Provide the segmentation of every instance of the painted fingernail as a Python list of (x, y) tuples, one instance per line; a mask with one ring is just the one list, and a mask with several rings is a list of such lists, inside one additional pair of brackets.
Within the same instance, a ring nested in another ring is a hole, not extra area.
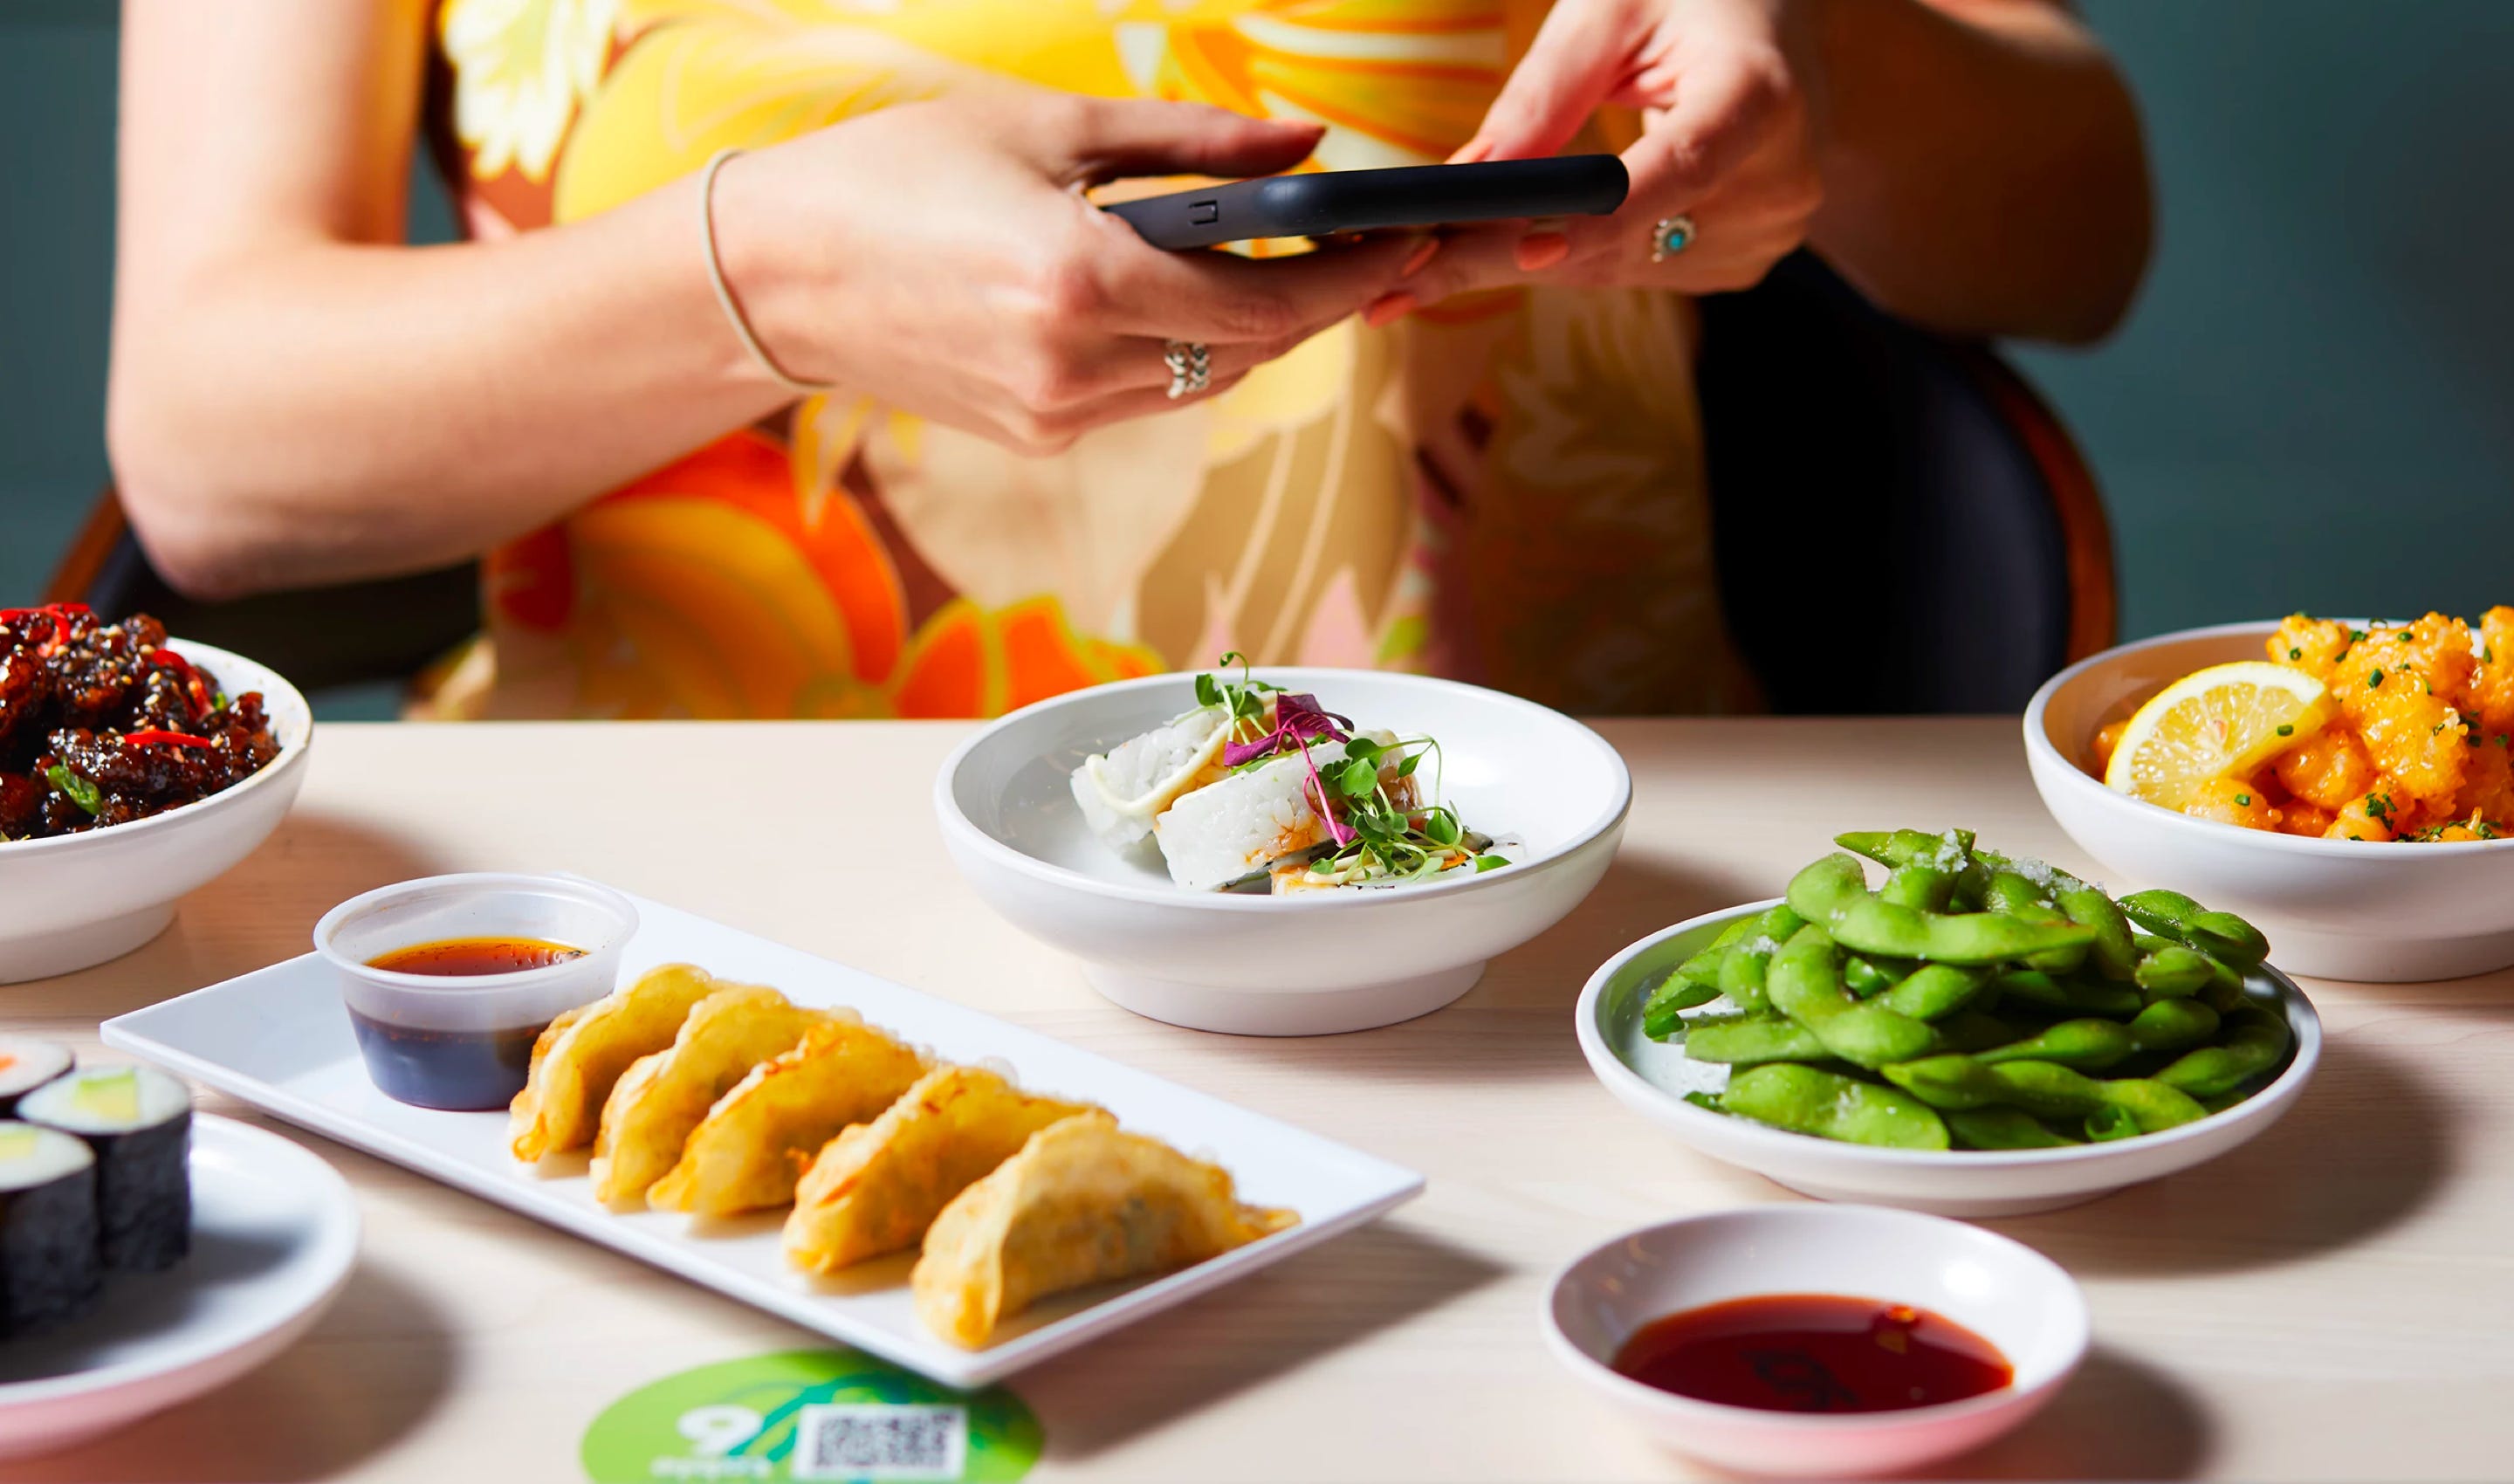
[(1417, 307), (1418, 300), (1411, 293), (1398, 292), (1382, 296), (1367, 306), (1363, 313), (1364, 323), (1373, 328), (1381, 328), (1404, 316)]
[(1437, 236), (1427, 236), (1413, 249), (1400, 269), (1400, 278), (1411, 278), (1421, 271), (1439, 254), (1442, 240)]
[(1570, 254), (1570, 244), (1566, 235), (1559, 232), (1536, 232), (1522, 238), (1516, 248), (1515, 259), (1518, 267), (1524, 272), (1542, 271), (1562, 261)]

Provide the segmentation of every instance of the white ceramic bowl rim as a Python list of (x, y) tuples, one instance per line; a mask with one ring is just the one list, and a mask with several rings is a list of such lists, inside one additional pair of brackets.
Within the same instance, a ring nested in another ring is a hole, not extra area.
[[(333, 941), (339, 929), (363, 912), (426, 892), (466, 889), (481, 898), (527, 890), (567, 896), (596, 904), (621, 919), (622, 927), (614, 942), (625, 942), (635, 930), (639, 914), (625, 896), (597, 883), (569, 875), (514, 872), (458, 872), (407, 880), (377, 888), (343, 902), (324, 914), (312, 932), (314, 950), (339, 970), (405, 991), (449, 997), (509, 990), (571, 975), (575, 960), (494, 974), (436, 976), (380, 969), (338, 952)], [(606, 944), (583, 945), (588, 955)]]
[[(2050, 1278), (2053, 1291), (2064, 1295), (2068, 1332), (2060, 1335), (2059, 1352), (2069, 1358), (2047, 1375), (1962, 1399), (1918, 1407), (1848, 1413), (1804, 1413), (1736, 1406), (1664, 1390), (1624, 1375), (1564, 1335), (1555, 1315), (1558, 1299), (1582, 1263), (1635, 1239), (1695, 1223), (1708, 1223), (1742, 1214), (1737, 1210), (1711, 1212), (1633, 1229), (1591, 1247), (1559, 1267), (1541, 1295), (1539, 1307), (1544, 1333), (1559, 1353), (1572, 1358), (1631, 1402), (1680, 1414), (1821, 1430), (1865, 1431), (1905, 1424), (1925, 1424), (2008, 1407), (2066, 1379), (2091, 1341), (2091, 1318), (2081, 1288), (2067, 1270), (2042, 1253), (2002, 1233), (1924, 1213), (1852, 1204), (1742, 1208), (1760, 1218), (1823, 1221), (1829, 1213), (1855, 1214), (1859, 1219), (1909, 1218), (1913, 1223), (1960, 1225), (1969, 1236), (2008, 1250)], [(1845, 1296), (1885, 1303), (1907, 1303), (1908, 1296), (1863, 1294)], [(1772, 1293), (1821, 1291), (1782, 1286)]]
[[(270, 782), (303, 756), (311, 742), (310, 722), (304, 735), (292, 740), (274, 731), (281, 752), (248, 778), (221, 791), (141, 819), (79, 833), (0, 842), (0, 860), (25, 859), (48, 851), (58, 853), (98, 846), (99, 842), (132, 840), (145, 833), (172, 827), (203, 809), (236, 800)], [(170, 635), (165, 646), (200, 667), (210, 670), (224, 684), (228, 677), (220, 667), (231, 664), (245, 665), (268, 677), (267, 682), (245, 685), (242, 691), (260, 691), (272, 702), (284, 698), (294, 709), (310, 716), (310, 709), (302, 695), (280, 675), (246, 657), (211, 646)]]
[[(244, 1334), (232, 1330), (196, 1335), (171, 1349), (67, 1375), (0, 1384), (0, 1405), (17, 1407), (111, 1389), (130, 1383), (183, 1370), (234, 1350), (295, 1319), (297, 1313), (273, 1314), (268, 1321)], [(254, 1126), (195, 1110), (194, 1118), (223, 1126), (222, 1133), (266, 1142), (284, 1148), (311, 1178), (331, 1187), (336, 1202), (349, 1211), (349, 1222), (331, 1228), (316, 1258), (326, 1277), (320, 1288), (326, 1294), (338, 1288), (356, 1262), (359, 1234), (355, 1201), (345, 1180), (322, 1159), (297, 1143)]]
[[(1004, 843), (967, 818), (955, 795), (954, 782), (970, 755), (998, 729), (1019, 719), (1072, 702), (1078, 696), (1127, 693), (1175, 686), (1195, 671), (1174, 671), (1065, 693), (1009, 713), (962, 741), (938, 770), (934, 789), (938, 815), (949, 832), (1019, 873), (1098, 896), (1205, 911), (1305, 913), (1376, 909), (1398, 902), (1503, 887), (1531, 869), (1570, 856), (1618, 825), (1632, 807), (1631, 774), (1614, 747), (1587, 725), (1526, 699), (1469, 683), (1395, 671), (1357, 672), (1397, 685), (1473, 692), (1500, 705), (1525, 710), (1567, 729), (1602, 754), (1614, 784), (1608, 807), (1547, 852), (1529, 852), (1508, 871), (1445, 872), (1449, 879), (1386, 891), (1311, 892), (1282, 897), (1131, 885), (1100, 879), (1040, 860)], [(1315, 666), (1258, 666), (1261, 670)]]
[[(2105, 807), (2136, 812), (2140, 819), (2173, 833), (2200, 832), (2220, 840), (2231, 834), (2249, 838), (2260, 848), (2293, 855), (2377, 859), (2385, 843), (2338, 840), (2253, 829), (2181, 814), (2121, 794), (2086, 773), (2078, 760), (2065, 755), (2050, 742), (2044, 719), (2051, 700), (2082, 676), (2134, 654), (2166, 646), (2214, 638), (2264, 637), (2277, 629), (2277, 622), (2248, 622), (2185, 629), (2108, 649), (2064, 668), (2036, 691), (2023, 716), (2025, 746), (2060, 764), (2069, 781), (2061, 784), (2106, 800)], [(2514, 848), (2514, 836), (2494, 840), (2414, 842), (2421, 858), (2478, 854)], [(2367, 620), (2340, 620), (2361, 627)]]
[[(1635, 943), (1602, 966), (1585, 984), (1576, 1006), (1576, 1031), (1584, 1053), (1609, 1086), (1653, 1100), (1681, 1121), (1716, 1120), (1721, 1130), (1750, 1143), (1785, 1153), (1804, 1148), (1808, 1137), (1689, 1104), (1634, 1071), (1603, 1036), (1597, 1022), (1606, 986), (1625, 966), (1661, 942), (1775, 905), (1775, 899), (1706, 913), (1669, 927)], [(2282, 1073), (2235, 1105), (2179, 1127), (2135, 1138), (2136, 1146), (2153, 1149), (2197, 1139), (2257, 1117), (2277, 1115), (2283, 1103), (2270, 1094), (2311, 1076), (2324, 1039), (2317, 1012), (2292, 981), (2267, 964), (2262, 970), (2275, 978), (2294, 1039), (2290, 1063)], [(2050, 1149), (2006, 1150), (1916, 1150), (1836, 1143), (1834, 1147), (1877, 1166), (1983, 1170), (2041, 1168), (2115, 1159), (2132, 1140)]]

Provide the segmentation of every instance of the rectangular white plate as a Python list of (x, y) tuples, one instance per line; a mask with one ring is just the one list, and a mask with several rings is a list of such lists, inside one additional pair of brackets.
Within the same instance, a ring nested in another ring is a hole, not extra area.
[(979, 1386), (1377, 1218), (1423, 1189), (1422, 1175), (993, 1018), (652, 902), (635, 899), (641, 925), (625, 949), (624, 974), (683, 960), (729, 980), (774, 985), (804, 1006), (854, 1006), (869, 1022), (953, 1062), (1006, 1062), (1026, 1089), (1106, 1105), (1125, 1126), (1220, 1163), (1235, 1175), (1242, 1200), (1298, 1211), (1298, 1226), (1160, 1279), (1063, 1296), (1007, 1324), (998, 1343), (973, 1353), (933, 1339), (912, 1313), (905, 1259), (882, 1260), (837, 1279), (818, 1280), (789, 1268), (779, 1252), (779, 1215), (721, 1224), (705, 1236), (677, 1213), (615, 1214), (595, 1204), (580, 1159), (565, 1176), (547, 1177), (510, 1158), (504, 1112), (441, 1112), (396, 1103), (376, 1090), (364, 1070), (332, 970), (310, 954), (103, 1023), (102, 1041), (318, 1132), (956, 1386)]

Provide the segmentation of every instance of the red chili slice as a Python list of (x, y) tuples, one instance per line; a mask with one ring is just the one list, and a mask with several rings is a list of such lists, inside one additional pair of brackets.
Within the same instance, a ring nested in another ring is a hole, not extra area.
[(180, 655), (162, 648), (152, 648), (144, 653), (143, 659), (151, 664), (177, 672), (190, 711), (196, 721), (203, 719), (214, 709), (208, 686), (198, 670)]
[(126, 744), (144, 745), (168, 743), (215, 750), (215, 743), (210, 740), (166, 730), (148, 729), (126, 734), (122, 740)]

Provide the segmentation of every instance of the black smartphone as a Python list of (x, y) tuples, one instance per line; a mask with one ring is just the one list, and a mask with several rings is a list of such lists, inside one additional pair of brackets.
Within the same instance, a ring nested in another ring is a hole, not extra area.
[(1536, 159), (1298, 174), (1249, 180), (1109, 205), (1106, 209), (1129, 221), (1146, 240), (1162, 249), (1183, 250), (1255, 239), (1459, 224), (1502, 220), (1608, 214), (1623, 204), (1630, 183), (1624, 164), (1611, 153)]

